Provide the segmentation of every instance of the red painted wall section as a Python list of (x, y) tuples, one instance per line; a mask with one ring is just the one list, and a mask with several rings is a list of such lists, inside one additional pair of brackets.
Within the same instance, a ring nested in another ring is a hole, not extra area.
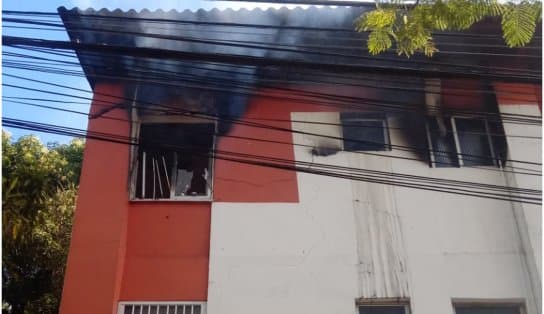
[[(292, 171), (239, 163), (216, 158), (214, 170), (214, 202), (298, 202), (299, 198), (296, 172)], [(296, 97), (290, 93), (267, 90), (261, 90), (259, 94), (268, 96), (253, 97), (248, 104), (248, 108), (242, 120), (279, 128), (291, 130), (291, 112), (337, 112), (343, 110), (341, 106), (332, 106), (317, 98), (296, 96), (297, 100), (292, 99)], [(292, 133), (288, 132), (234, 124), (228, 136), (256, 138), (266, 142), (229, 137), (221, 137), (216, 146), (218, 151), (239, 153), (253, 155), (266, 156), (288, 160), (294, 160), (293, 140)], [(379, 99), (375, 89), (371, 89), (336, 86), (321, 86), (317, 88), (313, 86), (291, 86), (291, 88), (314, 92), (338, 94), (336, 95), (367, 97)], [(375, 109), (375, 107), (367, 106), (360, 104), (358, 110)], [(288, 143), (283, 145), (265, 141), (274, 141)], [(263, 118), (283, 121), (262, 120)], [(231, 158), (241, 158), (236, 156), (227, 156)]]
[[(298, 202), (298, 193), (296, 173), (291, 171), (244, 164), (217, 159), (215, 163), (214, 190), (214, 201), (223, 202)], [(264, 156), (294, 160), (294, 153), (292, 145), (278, 144), (228, 137), (223, 137), (218, 140), (217, 150), (221, 151)], [(290, 113), (289, 104), (280, 104), (276, 101), (263, 98), (254, 98), (250, 103), (244, 118), (264, 117), (270, 119), (290, 120)], [(272, 141), (292, 143), (292, 137), (290, 133), (262, 128), (258, 128), (240, 125), (233, 125), (229, 136), (249, 137)], [(291, 122), (266, 121), (260, 121), (250, 120), (259, 123), (281, 128), (291, 129)], [(240, 158), (236, 156), (227, 156), (234, 158)]]
[(122, 289), (120, 300), (156, 301), (207, 301), (210, 231), (211, 203), (167, 202), (132, 202), (130, 206), (129, 217), (128, 237)]
[(442, 103), (443, 107), (448, 109), (475, 110), (486, 111), (484, 104), (485, 104), (485, 94), (478, 91), (483, 89), (482, 81), (476, 80), (465, 80), (443, 79), (441, 81)]
[(497, 100), (500, 105), (538, 105), (541, 109), (542, 105), (542, 86), (538, 84), (505, 83), (494, 83), (494, 88), (496, 92), (497, 96)]
[[(69, 254), (67, 264), (60, 313), (65, 314), (77, 313), (81, 314), (112, 313), (116, 311), (121, 281), (128, 209), (127, 183), (129, 152), (129, 146), (97, 140), (88, 139), (86, 143), (78, 198), (76, 208)], [(129, 123), (105, 118), (110, 117), (128, 119), (126, 111), (116, 108), (101, 118), (89, 120), (88, 130), (129, 136)], [(91, 113), (96, 113), (111, 105), (109, 102), (117, 103), (118, 99), (95, 94), (91, 107)], [(94, 92), (123, 97), (123, 87), (115, 85), (97, 85)]]

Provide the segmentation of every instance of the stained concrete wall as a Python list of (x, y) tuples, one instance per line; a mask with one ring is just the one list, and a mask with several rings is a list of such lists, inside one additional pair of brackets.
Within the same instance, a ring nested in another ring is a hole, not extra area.
[[(409, 298), (412, 312), (419, 314), (453, 313), (452, 300), (517, 300), (525, 303), (529, 314), (538, 313), (518, 226), (509, 202), (352, 181), (298, 172), (297, 176), (300, 203), (212, 203), (208, 314), (251, 313), (357, 313), (355, 300), (359, 298)], [(507, 180), (497, 168), (431, 168), (424, 162), (342, 152), (329, 156), (314, 156), (308, 147), (295, 146), (296, 160), (427, 176), (504, 185)], [(339, 122), (338, 113), (292, 113), (292, 120)], [(339, 127), (294, 123), (294, 129), (337, 136), (341, 135)], [(405, 144), (395, 119), (390, 118), (392, 144)], [(318, 138), (294, 133), (293, 140), (296, 144), (317, 145)], [(417, 158), (410, 153), (394, 150), (383, 154)]]

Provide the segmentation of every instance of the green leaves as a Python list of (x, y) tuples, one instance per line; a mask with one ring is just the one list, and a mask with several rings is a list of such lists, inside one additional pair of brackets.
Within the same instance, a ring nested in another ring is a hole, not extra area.
[(524, 1), (517, 5), (509, 4), (502, 16), (501, 24), (506, 44), (510, 47), (520, 47), (530, 42), (534, 34), (537, 21), (541, 15), (541, 3), (534, 4)]
[(377, 30), (370, 33), (368, 39), (368, 49), (370, 53), (374, 55), (379, 53), (388, 49), (392, 46), (392, 41), (387, 31)]
[(435, 31), (444, 31), (453, 30), (460, 31), (465, 30), (487, 17), (501, 17), (503, 34), (506, 44), (510, 47), (520, 47), (530, 42), (534, 34), (537, 22), (541, 20), (541, 1), (523, 1), (519, 3), (505, 3), (494, 0), (420, 0), (416, 5), (408, 6), (398, 1), (392, 1), (386, 5), (378, 1), (376, 10), (365, 13), (356, 20), (356, 31), (369, 31), (367, 46), (369, 53), (375, 55), (386, 51), (394, 46), (397, 53), (408, 57), (419, 52), (431, 57), (437, 50), (431, 34)]
[(84, 144), (81, 140), (75, 140), (66, 145), (51, 144), (47, 148), (34, 136), (25, 136), (13, 143), (8, 133), (2, 132), (2, 189), (3, 253), (2, 260), (4, 313), (57, 313), (62, 289), (64, 267), (69, 245), (72, 221)]

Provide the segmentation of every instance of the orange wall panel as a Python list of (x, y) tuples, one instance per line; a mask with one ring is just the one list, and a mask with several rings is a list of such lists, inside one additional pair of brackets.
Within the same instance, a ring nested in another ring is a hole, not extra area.
[[(128, 204), (127, 184), (129, 149), (127, 145), (87, 139), (74, 220), (72, 236), (66, 270), (60, 312), (61, 314), (112, 313), (116, 308), (122, 272)], [(128, 136), (129, 132), (129, 123), (110, 119), (103, 118), (89, 119), (88, 130)], [(91, 113), (97, 113), (104, 109), (103, 105), (112, 106), (106, 102), (118, 103), (118, 99), (95, 94), (91, 107)], [(95, 87), (95, 92), (123, 97), (123, 87), (115, 85), (99, 85)], [(104, 116), (127, 119), (126, 110), (115, 109)]]
[(207, 301), (207, 293), (210, 233), (211, 203), (207, 202), (131, 202), (129, 210), (129, 222), (124, 273), (120, 300), (171, 301)]
[(538, 104), (541, 108), (542, 100), (542, 86), (537, 84), (506, 83), (500, 83), (498, 82), (494, 84), (495, 91), (497, 95), (497, 100), (500, 105), (517, 105)]

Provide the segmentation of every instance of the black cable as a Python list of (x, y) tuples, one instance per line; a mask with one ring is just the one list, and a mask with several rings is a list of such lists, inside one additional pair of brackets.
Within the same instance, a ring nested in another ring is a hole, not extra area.
[[(357, 124), (311, 121), (287, 119), (261, 118), (244, 117), (240, 120), (248, 120), (276, 122), (294, 123), (337, 126), (356, 126), (362, 128), (383, 129), (385, 128), (391, 130), (407, 130), (410, 128), (396, 127), (373, 126), (369, 125), (363, 126)], [(58, 103), (69, 104), (80, 104), (89, 106), (91, 102), (79, 102), (56, 100), (40, 98), (19, 97), (7, 96), (1, 96), (6, 101), (10, 101), (16, 103), (26, 104), (32, 106), (33, 104), (17, 101), (20, 100), (27, 100)], [(539, 136), (531, 136), (512, 134), (489, 133), (465, 131), (464, 134), (484, 135), (488, 135), (496, 137), (508, 137), (515, 138), (536, 139), (540, 140), (543, 138)], [(109, 106), (105, 104), (94, 104), (101, 106)], [(431, 133), (436, 133), (439, 131), (434, 131), (430, 130)], [(446, 131), (446, 133), (453, 133), (453, 131)], [(57, 109), (62, 110), (62, 107)], [(43, 105), (34, 105), (39, 106)]]
[[(220, 116), (197, 111), (187, 110), (180, 108), (147, 102), (141, 102), (159, 108), (164, 108), (180, 114), (186, 114), (216, 121), (227, 121), (236, 124), (279, 131), (320, 137), (351, 142), (370, 144), (368, 143), (379, 144), (374, 142), (357, 140), (348, 138), (338, 137), (294, 130), (287, 128), (283, 128), (270, 125), (255, 123), (251, 123), (239, 119), (226, 116)], [(28, 90), (83, 99), (89, 99), (89, 98), (61, 93), (36, 89), (17, 86), (3, 83), (4, 86)], [(448, 152), (438, 150), (420, 149), (413, 147), (401, 145), (389, 145), (399, 150), (416, 151), (427, 153), (433, 152), (448, 153)], [(43, 84), (55, 86), (73, 90), (82, 91), (88, 93), (93, 93), (89, 91), (68, 86), (25, 78), (21, 78), (28, 80), (42, 83)], [(122, 101), (132, 101), (132, 99), (117, 96), (109, 94), (94, 92), (95, 95), (105, 96), (121, 100)], [(542, 165), (539, 163), (531, 162), (527, 161), (513, 160), (506, 159), (505, 161), (515, 162), (527, 164)], [(457, 155), (473, 157), (479, 157), (492, 158), (492, 156), (483, 156), (459, 153)], [(143, 107), (147, 110), (153, 109), (147, 107)], [(9, 77), (14, 75), (5, 75)], [(498, 161), (498, 158), (493, 158), (497, 161)]]
[[(314, 79), (302, 78), (299, 81), (306, 83), (306, 82), (345, 85), (361, 87), (365, 87), (390, 89), (394, 89), (408, 91), (425, 91), (425, 89), (404, 87), (391, 87), (380, 85), (369, 85), (351, 82), (344, 82), (340, 83), (328, 80), (324, 81)], [(242, 75), (252, 75), (247, 73), (213, 68), (205, 68), (183, 63), (184, 68), (200, 69), (209, 71)], [(379, 82), (407, 84), (413, 85), (415, 83), (389, 78), (386, 80), (381, 80), (374, 77), (365, 77), (365, 80)], [(48, 50), (36, 49), (20, 47), (12, 47), (15, 48), (41, 52), (46, 54), (59, 55), (77, 59), (78, 56), (62, 54)], [(349, 80), (354, 80), (356, 77), (348, 76), (336, 75), (332, 73), (320, 73), (324, 76)], [(213, 67), (242, 68), (242, 66), (236, 65), (231, 65), (212, 63), (207, 63), (215, 66)], [(82, 55), (95, 56), (99, 56), (102, 58), (111, 59), (115, 57), (102, 54), (92, 53), (80, 53)], [(481, 93), (488, 93), (495, 94), (495, 92), (490, 90), (469, 88), (468, 90)], [(517, 95), (529, 95), (524, 92), (508, 91), (500, 94)], [(67, 62), (70, 64), (76, 64), (86, 66), (100, 66), (89, 63), (76, 63), (65, 61), (57, 61), (60, 62)], [(464, 96), (467, 94), (462, 94), (447, 92), (441, 93), (441, 95), (455, 95)], [(448, 87), (449, 90), (460, 90), (467, 91), (467, 88), (453, 87)], [(46, 60), (56, 60), (54, 59), (31, 56), (27, 58)], [(161, 63), (173, 65), (180, 65), (180, 63), (168, 62), (161, 60)], [(265, 81), (289, 82), (285, 80), (267, 80)], [(429, 82), (428, 87), (440, 86)], [(434, 94), (439, 94), (436, 92), (430, 91), (426, 91), (427, 93)], [(145, 70), (151, 69), (139, 66)], [(173, 71), (165, 71), (171, 73)], [(173, 72), (177, 74), (179, 72)]]
[[(215, 150), (211, 150), (211, 154), (205, 154), (212, 158), (227, 160), (246, 164), (250, 164), (288, 170), (317, 174), (362, 181), (434, 191), (493, 199), (538, 204), (541, 198), (535, 197), (511, 195), (511, 193), (532, 194), (539, 195), (540, 191), (523, 189), (527, 191), (522, 192), (516, 188), (506, 190), (506, 194), (481, 191), (484, 187), (475, 188), (478, 190), (467, 190), (459, 188), (443, 187), (443, 185), (438, 186), (434, 186), (430, 184), (421, 184), (407, 183), (405, 177), (404, 182), (393, 179), (388, 179), (382, 176), (357, 174), (324, 170), (313, 168), (320, 164), (312, 163), (307, 163), (290, 160), (283, 160), (278, 158), (274, 158)], [(121, 144), (138, 145), (137, 142), (124, 140), (116, 137), (110, 138), (101, 133), (88, 132), (80, 133), (74, 132), (74, 128), (59, 128), (55, 126), (47, 125), (28, 121), (3, 118), (3, 123), (9, 127), (13, 127), (73, 136), (79, 136), (83, 135), (87, 138), (102, 140)], [(178, 150), (187, 150), (188, 148), (177, 146), (169, 146), (170, 149), (174, 148)], [(308, 165), (304, 167), (297, 166), (297, 164)], [(357, 169), (364, 172), (367, 169)], [(496, 186), (499, 188), (509, 188), (507, 187)], [(220, 154), (234, 157), (225, 157)], [(331, 165), (322, 165), (329, 167)], [(390, 173), (384, 173), (390, 176)], [(375, 173), (380, 171), (372, 171)]]
[[(429, 109), (433, 109), (437, 111), (445, 111), (438, 106), (426, 106), (429, 108), (422, 108), (420, 104), (413, 103), (399, 102), (375, 103), (376, 99), (372, 99), (360, 97), (349, 96), (329, 94), (325, 94), (317, 92), (309, 92), (294, 88), (288, 88), (260, 83), (243, 82), (250, 85), (243, 85), (232, 83), (225, 83), (224, 80), (204, 77), (204, 82), (208, 83), (204, 87), (200, 85), (200, 89), (211, 89), (213, 82), (216, 86), (218, 82), (222, 86), (227, 85), (228, 91), (233, 87), (242, 88), (250, 91), (243, 95), (253, 95), (252, 91), (256, 87), (262, 87), (297, 93), (305, 97), (318, 97), (313, 103), (325, 105), (321, 99), (329, 99), (335, 101), (341, 101), (343, 106), (348, 104), (384, 107), (404, 111), (414, 110), (418, 112), (429, 111)], [(449, 109), (448, 113), (454, 115), (468, 115), (472, 116), (479, 115), (484, 116), (488, 119), (493, 117), (504, 122), (513, 121), (524, 122), (541, 124), (541, 118), (533, 115), (505, 114), (500, 115), (494, 112), (487, 112), (463, 110), (453, 110)], [(173, 72), (174, 73), (177, 78), (186, 77), (183, 81), (191, 81), (201, 85), (203, 82), (192, 78), (201, 77), (194, 74), (184, 76), (177, 72)], [(141, 73), (147, 76), (153, 72), (151, 68), (141, 67), (136, 68), (142, 68), (142, 71), (136, 69), (130, 72)], [(165, 85), (172, 85), (173, 78), (164, 75), (166, 82), (156, 82)], [(539, 118), (536, 120), (513, 120), (512, 117), (531, 118)], [(93, 68), (104, 68), (104, 65), (93, 65)], [(160, 79), (165, 72), (172, 72), (167, 70), (162, 70)], [(97, 77), (101, 75), (93, 74), (88, 75)], [(230, 72), (236, 76), (237, 72)], [(90, 64), (82, 64), (86, 67)], [(141, 77), (134, 77), (137, 78), (141, 80)], [(47, 58), (39, 58), (43, 60)], [(334, 107), (338, 107), (337, 103)], [(186, 78), (191, 76), (191, 79)]]
[[(427, 66), (460, 67), (464, 67), (468, 70), (474, 71), (475, 68), (490, 70), (501, 70), (512, 71), (517, 69), (506, 68), (502, 67), (487, 67), (478, 65), (460, 64), (456, 64), (433, 61), (417, 61), (400, 58), (396, 58), (369, 56), (352, 54), (345, 54), (334, 52), (323, 52), (312, 50), (307, 50), (287, 48), (281, 48), (282, 44), (277, 44), (265, 43), (256, 41), (228, 40), (210, 39), (187, 36), (166, 35), (154, 33), (147, 33), (132, 31), (89, 27), (85, 27), (78, 25), (70, 29), (74, 31), (83, 31), (103, 33), (120, 34), (151, 38), (185, 42), (232, 47), (272, 51), (288, 52), (300, 54), (307, 54), (321, 56), (337, 57), (368, 60), (379, 61), (387, 61), (408, 64), (419, 64)], [(27, 20), (8, 18), (3, 18), (3, 21), (10, 22), (16, 22), (37, 25), (65, 27), (61, 24), (41, 22), (36, 22)], [(531, 70), (524, 69), (524, 73), (531, 72)], [(534, 58), (541, 58), (535, 55)], [(292, 47), (292, 45), (287, 45), (287, 47)]]
[[(315, 146), (303, 144), (270, 140), (259, 138), (247, 137), (225, 134), (214, 133), (209, 135), (218, 136), (243, 140), (247, 140), (261, 142), (306, 147), (314, 150)], [(41, 108), (46, 109), (55, 110), (82, 115), (89, 117), (91, 116), (90, 114), (83, 112), (56, 107), (11, 100), (4, 100), (4, 102), (9, 103), (19, 104)], [(387, 155), (363, 151), (355, 151), (350, 153), (396, 159), (409, 160), (423, 162), (427, 161), (422, 159), (391, 155)], [(478, 168), (473, 169), (488, 171), (501, 172), (508, 172), (522, 175), (541, 176), (541, 174), (537, 173), (519, 172), (502, 169)], [(133, 122), (127, 119), (112, 117), (104, 115), (101, 118), (118, 121), (127, 122)], [(434, 163), (452, 166), (457, 166), (454, 163), (437, 161)], [(109, 105), (101, 104), (105, 107)]]
[(445, 78), (449, 77), (464, 78), (486, 78), (501, 81), (536, 83), (541, 82), (541, 77), (483, 73), (479, 72), (470, 72), (435, 70), (400, 67), (391, 68), (384, 66), (353, 64), (318, 63), (299, 60), (288, 60), (266, 57), (259, 57), (244, 55), (209, 53), (200, 53), (184, 51), (165, 50), (165, 49), (118, 46), (48, 40), (42, 40), (10, 36), (2, 36), (4, 46), (27, 46), (74, 50), (79, 51), (98, 51), (104, 53), (118, 54), (127, 56), (142, 57), (176, 60), (210, 61), (237, 64), (260, 66), (284, 66), (296, 68), (327, 70), (352, 73), (359, 72), (400, 75), (405, 76), (440, 77)]
[[(37, 16), (58, 18), (63, 16), (70, 17), (76, 17), (88, 19), (129, 21), (133, 20), (149, 23), (155, 23), (188, 24), (214, 26), (239, 27), (264, 28), (315, 31), (319, 32), (324, 31), (353, 32), (353, 28), (346, 28), (340, 27), (334, 28), (312, 27), (306, 27), (287, 25), (247, 24), (249, 23), (218, 22), (202, 21), (176, 19), (156, 18), (150, 18), (123, 16), (107, 16), (89, 13), (88, 10), (75, 11), (75, 9), (69, 10), (61, 6), (58, 10), (62, 13), (56, 12), (22, 11), (8, 10), (3, 10), (3, 15)], [(459, 32), (448, 31), (448, 32), (439, 31), (433, 33), (433, 35), (442, 36), (455, 36), (485, 38), (502, 38), (501, 35)], [(90, 12), (97, 13), (99, 12), (91, 9)], [(535, 36), (534, 38), (540, 39), (542, 36)]]

